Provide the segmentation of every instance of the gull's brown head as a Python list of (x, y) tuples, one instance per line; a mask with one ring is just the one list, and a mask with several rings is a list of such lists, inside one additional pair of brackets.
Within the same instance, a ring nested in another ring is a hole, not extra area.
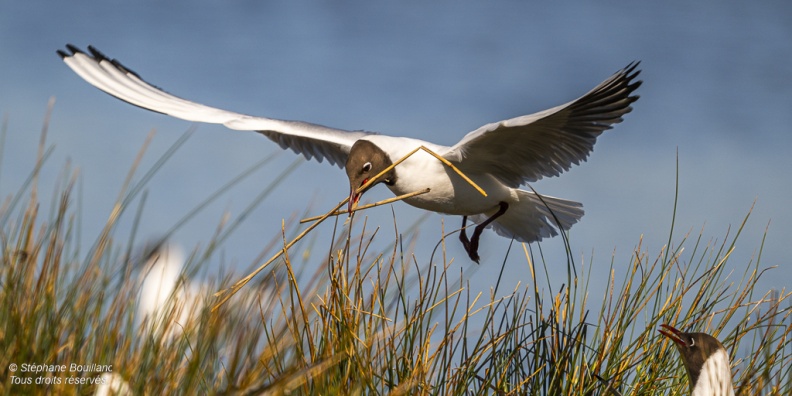
[(371, 142), (366, 140), (359, 140), (355, 142), (350, 151), (345, 167), (350, 183), (350, 193), (348, 207), (350, 214), (354, 211), (362, 194), (371, 187), (382, 182), (388, 185), (393, 185), (396, 180), (396, 174), (394, 169), (391, 169), (363, 191), (357, 192), (358, 189), (385, 169), (392, 165), (392, 162), (388, 155), (380, 148)]
[(691, 391), (698, 380), (704, 365), (708, 358), (720, 350), (725, 350), (722, 344), (714, 337), (708, 334), (699, 332), (693, 333), (683, 332), (667, 324), (662, 324), (659, 332), (668, 338), (673, 341), (681, 356), (684, 365), (689, 375)]

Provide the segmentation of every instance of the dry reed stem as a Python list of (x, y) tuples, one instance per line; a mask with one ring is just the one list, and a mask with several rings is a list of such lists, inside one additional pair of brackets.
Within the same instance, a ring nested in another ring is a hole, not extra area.
[[(395, 202), (409, 198), (427, 193), (431, 190), (427, 188), (423, 190), (416, 191), (387, 199), (379, 201), (378, 202), (361, 206), (354, 209), (355, 212), (379, 206)], [(316, 220), (323, 216), (314, 216), (300, 220), (300, 224)], [(337, 216), (343, 214), (348, 213), (348, 210), (339, 210), (331, 214), (331, 216)]]
[[(287, 251), (292, 246), (329, 217), (333, 216), (344, 204), (348, 202), (349, 196), (336, 205), (333, 209), (321, 216), (305, 230), (286, 245), (262, 265), (245, 277), (241, 279), (229, 288), (217, 292), (213, 295), (221, 300), (212, 307), (212, 312), (214, 312), (250, 281), (254, 277)], [(381, 177), (418, 151), (422, 149), (439, 160), (457, 173), (472, 186), (478, 190), (482, 195), (487, 196), (483, 189), (482, 189), (451, 163), (422, 145), (404, 156), (380, 172), (357, 189), (355, 193), (360, 193), (378, 181)], [(424, 192), (417, 192), (393, 198), (391, 202), (406, 198), (410, 196), (426, 193)]]

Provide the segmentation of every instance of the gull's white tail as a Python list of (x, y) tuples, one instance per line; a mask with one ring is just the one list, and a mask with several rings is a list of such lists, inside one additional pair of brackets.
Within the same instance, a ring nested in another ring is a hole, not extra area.
[[(584, 212), (581, 203), (573, 201), (542, 195), (541, 198), (532, 192), (515, 189), (516, 200), (509, 202), (509, 208), (502, 216), (497, 218), (488, 228), (493, 228), (496, 233), (507, 238), (513, 238), (520, 242), (533, 242), (558, 235), (559, 224), (562, 230), (568, 230), (583, 216)], [(493, 214), (486, 213), (470, 217), (474, 222), (479, 223)]]

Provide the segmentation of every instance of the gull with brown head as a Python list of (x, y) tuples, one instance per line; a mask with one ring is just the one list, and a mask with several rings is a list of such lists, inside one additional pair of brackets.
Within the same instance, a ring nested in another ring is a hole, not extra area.
[[(426, 193), (403, 199), (406, 203), (426, 210), (463, 217), (460, 239), (469, 257), (478, 263), (479, 240), (484, 228), (492, 228), (497, 234), (523, 242), (536, 242), (570, 229), (583, 215), (582, 204), (519, 189), (521, 185), (548, 177), (556, 176), (587, 159), (601, 133), (620, 122), (638, 96), (633, 94), (640, 85), (638, 63), (631, 63), (576, 100), (544, 111), (487, 124), (469, 133), (453, 146), (444, 146), (413, 138), (388, 136), (369, 132), (341, 130), (311, 123), (252, 116), (210, 107), (174, 96), (146, 82), (136, 73), (90, 46), (87, 53), (67, 44), (67, 51), (58, 51), (65, 64), (90, 84), (115, 97), (142, 108), (190, 121), (222, 124), (231, 129), (257, 131), (286, 149), (290, 149), (308, 159), (325, 160), (346, 170), (350, 185), (349, 210), (354, 210), (363, 192), (356, 191), (374, 176), (412, 151), (421, 148), (373, 184), (384, 183), (396, 196), (429, 189)], [(478, 224), (469, 239), (465, 230), (468, 218)], [(438, 155), (458, 169), (452, 170), (426, 150)], [(482, 195), (477, 186), (487, 193)]]
[(659, 332), (674, 342), (688, 374), (691, 396), (734, 396), (734, 390), (728, 353), (722, 344), (714, 337), (705, 333), (696, 332), (690, 333), (681, 331), (667, 324), (663, 324)]

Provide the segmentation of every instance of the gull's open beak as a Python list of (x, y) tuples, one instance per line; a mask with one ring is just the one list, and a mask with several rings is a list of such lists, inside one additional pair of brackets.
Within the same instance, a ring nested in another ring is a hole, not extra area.
[(358, 203), (364, 191), (359, 192), (361, 193), (356, 193), (357, 189), (366, 184), (370, 179), (366, 178), (361, 181), (360, 185), (355, 188), (353, 184), (350, 186), (350, 194), (348, 202), (348, 212), (350, 217), (358, 205)]
[(663, 335), (667, 337), (677, 344), (684, 347), (686, 344), (680, 337), (681, 331), (669, 325), (665, 324), (661, 324), (659, 332)]
[(350, 192), (350, 194), (348, 202), (348, 212), (350, 217), (358, 205), (358, 202), (362, 193), (360, 194), (356, 194), (356, 189), (352, 188)]

